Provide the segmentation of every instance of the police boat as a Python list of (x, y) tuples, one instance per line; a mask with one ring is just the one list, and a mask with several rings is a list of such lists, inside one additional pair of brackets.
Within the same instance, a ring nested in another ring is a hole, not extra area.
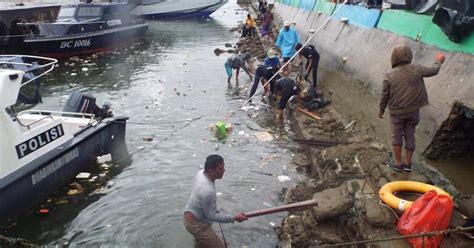
[(123, 46), (144, 37), (145, 33), (148, 28), (148, 24), (141, 19), (137, 19), (129, 14), (127, 3), (104, 3), (80, 3), (72, 5), (64, 5), (60, 8), (57, 21), (50, 23), (43, 22), (29, 23), (19, 23), (27, 32), (26, 37), (23, 42), (23, 46), (26, 52), (33, 54), (47, 57), (60, 58), (78, 55), (96, 53), (107, 51)]
[(21, 88), (39, 79), (54, 68), (57, 60), (49, 58), (24, 55), (0, 55), (0, 167), (0, 225), (5, 225), (8, 221), (17, 217), (56, 190), (66, 184), (80, 172), (88, 169), (95, 163), (97, 156), (111, 154), (113, 161), (129, 158), (125, 141), (125, 133), (127, 117), (114, 117), (109, 104), (105, 104), (102, 108), (96, 106), (94, 97), (76, 92), (72, 93), (69, 97), (63, 111), (53, 111), (32, 109), (17, 112), (15, 108)]

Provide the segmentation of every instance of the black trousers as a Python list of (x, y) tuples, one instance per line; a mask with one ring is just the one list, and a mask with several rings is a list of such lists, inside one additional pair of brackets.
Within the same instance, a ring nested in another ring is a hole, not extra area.
[(319, 62), (319, 56), (318, 56), (313, 59), (313, 61), (311, 71), (312, 75), (312, 79), (313, 87), (317, 87), (317, 78)]

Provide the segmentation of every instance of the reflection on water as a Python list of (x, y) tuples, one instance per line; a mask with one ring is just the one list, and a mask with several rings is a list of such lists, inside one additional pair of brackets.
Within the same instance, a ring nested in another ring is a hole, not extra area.
[[(244, 17), (245, 12), (237, 9), (236, 3), (228, 3), (214, 20), (172, 21), (152, 21), (146, 39), (132, 47), (104, 55), (87, 57), (79, 61), (71, 60), (63, 61), (43, 85), (44, 104), (36, 108), (60, 110), (70, 92), (79, 90), (95, 96), (99, 105), (104, 101), (110, 102), (118, 115), (130, 116), (130, 120), (127, 126), (127, 142), (130, 152), (138, 151), (140, 147), (144, 147), (143, 151), (135, 153), (131, 165), (120, 164), (110, 170), (112, 186), (105, 192), (73, 199), (64, 205), (58, 205), (55, 212), (48, 216), (42, 217), (31, 214), (21, 220), (4, 234), (8, 236), (25, 238), (39, 244), (63, 244), (67, 241), (72, 245), (88, 246), (171, 247), (192, 247), (192, 236), (186, 232), (182, 223), (183, 209), (191, 190), (193, 177), (209, 154), (218, 153), (226, 159), (226, 173), (223, 180), (216, 181), (217, 191), (223, 194), (218, 197), (218, 207), (231, 212), (255, 210), (279, 205), (282, 189), (290, 187), (299, 176), (290, 170), (291, 182), (281, 183), (270, 174), (281, 175), (285, 164), (289, 164), (294, 152), (277, 144), (287, 142), (288, 125), (275, 123), (273, 111), (261, 106), (259, 110), (242, 111), (238, 109), (248, 95), (248, 86), (251, 82), (247, 75), (241, 75), (239, 86), (226, 84), (227, 78), (223, 66), (226, 54), (216, 57), (212, 51), (217, 47), (224, 47), (225, 42), (236, 42), (238, 34), (227, 31)], [(255, 218), (243, 223), (222, 225), (227, 241), (234, 247), (275, 247), (277, 240), (273, 231), (273, 225), (278, 224), (286, 212)], [(235, 114), (228, 120), (234, 128), (233, 134), (223, 143), (217, 143), (208, 128), (225, 117), (231, 110)], [(267, 131), (273, 134), (275, 140), (271, 142), (259, 141), (254, 134), (260, 131)], [(195, 122), (182, 122), (196, 117)], [(144, 141), (143, 137), (152, 137), (151, 141)]]

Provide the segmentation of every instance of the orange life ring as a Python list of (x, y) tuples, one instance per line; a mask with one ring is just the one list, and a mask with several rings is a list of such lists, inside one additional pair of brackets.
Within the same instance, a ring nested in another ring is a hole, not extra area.
[(379, 196), (382, 201), (391, 207), (395, 209), (399, 209), (400, 211), (404, 211), (413, 204), (413, 202), (406, 200), (401, 199), (392, 194), (395, 192), (414, 192), (425, 193), (431, 190), (435, 190), (439, 194), (450, 196), (447, 192), (435, 186), (419, 182), (411, 181), (397, 181), (388, 183), (381, 187), (379, 191)]

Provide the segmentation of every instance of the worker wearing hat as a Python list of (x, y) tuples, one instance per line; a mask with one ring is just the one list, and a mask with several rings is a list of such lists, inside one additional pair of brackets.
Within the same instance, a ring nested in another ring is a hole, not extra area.
[[(284, 21), (284, 26), (279, 32), (278, 38), (277, 39), (275, 45), (280, 48), (284, 63), (288, 62), (292, 56), (296, 53), (296, 49), (295, 48), (296, 44), (300, 42), (299, 36), (298, 35), (294, 28), (292, 28), (289, 21)], [(285, 71), (289, 70), (288, 65), (286, 68), (285, 66)]]

